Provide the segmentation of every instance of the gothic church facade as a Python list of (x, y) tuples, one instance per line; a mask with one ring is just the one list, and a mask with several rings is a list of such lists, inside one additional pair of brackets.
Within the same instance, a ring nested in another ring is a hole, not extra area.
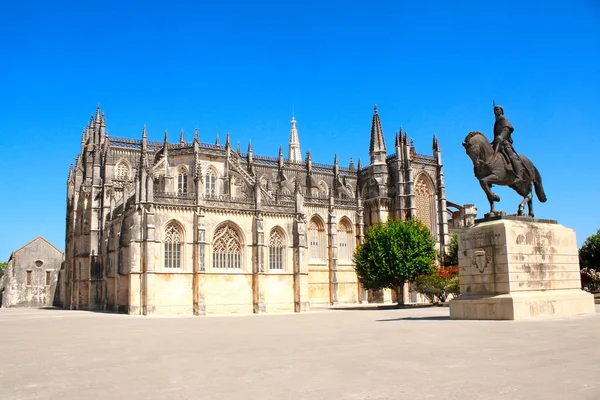
[(434, 136), (432, 156), (417, 154), (411, 140), (401, 131), (396, 134), (394, 152), (387, 154), (379, 115), (375, 106), (371, 125), (369, 165), (340, 166), (335, 156), (333, 166), (312, 162), (310, 151), (302, 159), (296, 121), (292, 118), (288, 158), (280, 147), (278, 157), (255, 155), (250, 142), (246, 153), (232, 147), (228, 134), (224, 144), (201, 143), (197, 130), (192, 142), (186, 142), (183, 131), (178, 142), (170, 142), (167, 132), (162, 143), (148, 141), (145, 126), (140, 139), (112, 137), (107, 134), (104, 114), (98, 109), (83, 132), (80, 153), (70, 170), (68, 180), (65, 267), (63, 284), (64, 306), (72, 309), (111, 310), (133, 314), (176, 313), (203, 315), (207, 313), (306, 311), (310, 306), (367, 301), (367, 294), (360, 286), (352, 264), (353, 251), (369, 225), (392, 218), (397, 219), (419, 218), (430, 228), (440, 250), (448, 246), (448, 219), (440, 145)]

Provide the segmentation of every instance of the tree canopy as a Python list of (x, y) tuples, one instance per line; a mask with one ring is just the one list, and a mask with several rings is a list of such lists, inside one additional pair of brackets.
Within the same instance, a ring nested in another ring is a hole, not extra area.
[(449, 249), (444, 258), (444, 266), (458, 266), (458, 235), (455, 233), (453, 233), (450, 240)]
[(596, 233), (588, 237), (584, 242), (579, 252), (580, 266), (582, 269), (585, 268), (597, 270), (600, 270), (600, 228)]
[[(431, 273), (435, 267), (434, 263), (436, 256), (434, 241), (427, 227), (421, 222), (416, 220), (400, 221), (389, 221), (370, 226), (366, 233), (364, 243), (358, 246), (354, 254), (355, 269), (362, 285), (367, 289), (376, 290), (386, 288), (396, 291), (408, 281), (412, 281), (421, 275)], [(397, 296), (400, 302), (401, 296)]]

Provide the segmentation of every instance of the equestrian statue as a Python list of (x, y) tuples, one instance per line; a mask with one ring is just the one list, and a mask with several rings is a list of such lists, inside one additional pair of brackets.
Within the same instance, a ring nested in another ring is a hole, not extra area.
[(544, 203), (547, 199), (544, 191), (540, 174), (534, 165), (527, 157), (517, 154), (513, 147), (513, 141), (511, 136), (514, 130), (511, 124), (505, 116), (503, 108), (494, 104), (495, 123), (493, 132), (494, 138), (491, 144), (481, 132), (473, 131), (468, 134), (463, 143), (467, 154), (471, 159), (474, 165), (474, 173), (486, 195), (490, 205), (490, 216), (497, 215), (493, 204), (500, 201), (500, 197), (491, 191), (492, 185), (508, 186), (524, 197), (518, 207), (518, 215), (524, 215), (525, 204), (528, 204), (528, 216), (534, 217), (532, 202), (532, 185), (539, 201)]

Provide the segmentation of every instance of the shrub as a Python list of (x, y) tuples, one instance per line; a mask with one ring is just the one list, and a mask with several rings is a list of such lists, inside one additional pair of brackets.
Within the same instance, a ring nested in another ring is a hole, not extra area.
[(460, 294), (459, 285), (458, 266), (453, 266), (449, 267), (442, 267), (430, 274), (418, 277), (415, 282), (415, 290), (425, 296), (430, 302), (445, 302), (450, 295), (456, 296)]

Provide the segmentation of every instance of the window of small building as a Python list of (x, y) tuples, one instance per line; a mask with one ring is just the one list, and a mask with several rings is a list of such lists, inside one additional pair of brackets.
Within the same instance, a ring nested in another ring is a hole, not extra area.
[(32, 284), (32, 272), (33, 271), (30, 270), (26, 271), (26, 284), (27, 286), (31, 286)]
[(51, 282), (51, 271), (45, 271), (45, 284), (46, 286), (50, 286)]

